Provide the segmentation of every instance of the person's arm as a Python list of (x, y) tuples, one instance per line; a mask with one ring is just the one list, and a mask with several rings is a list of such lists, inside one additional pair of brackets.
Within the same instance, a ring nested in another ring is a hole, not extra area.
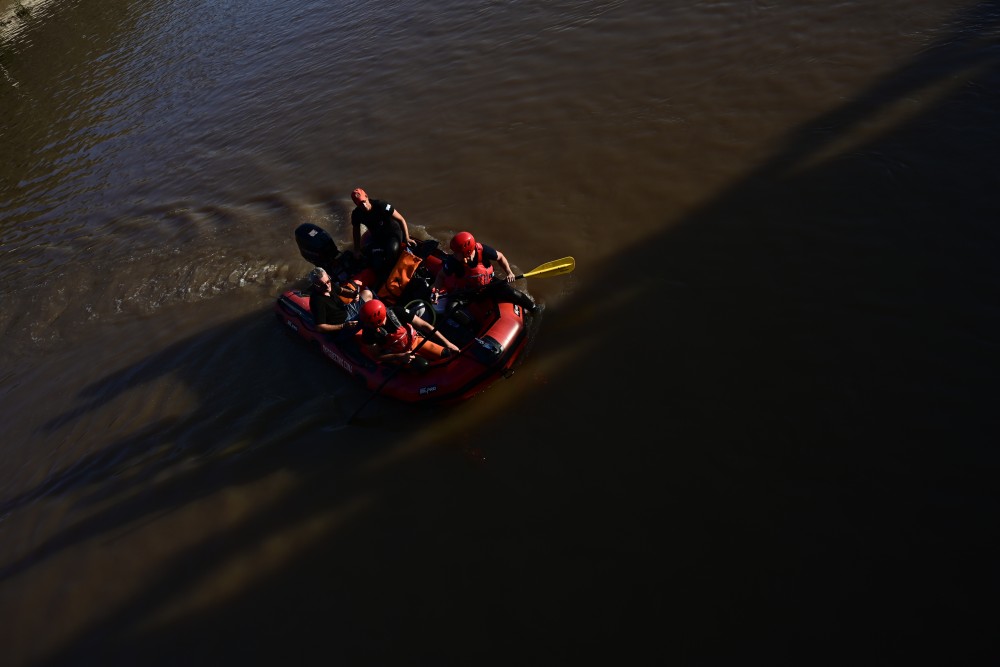
[[(406, 356), (410, 353), (395, 353), (385, 352), (379, 344), (375, 343), (363, 343), (362, 347), (369, 357), (379, 363), (390, 362), (398, 359), (402, 356)], [(402, 363), (406, 363), (404, 359)]]
[(352, 329), (358, 326), (357, 320), (350, 320), (340, 324), (326, 324), (328, 323), (317, 324), (316, 327), (319, 331), (326, 333), (333, 333), (345, 330), (346, 329)]
[(398, 222), (402, 229), (404, 234), (404, 241), (407, 246), (415, 245), (416, 242), (410, 237), (407, 222), (397, 209), (393, 209), (392, 217)]
[(417, 355), (408, 350), (401, 352), (385, 352), (376, 342), (364, 345), (370, 354), (369, 355), (377, 361), (384, 363), (394, 363), (407, 364)]
[(334, 333), (348, 329), (353, 329), (358, 325), (357, 321), (335, 323), (331, 323), (329, 319), (336, 319), (336, 317), (331, 318), (330, 307), (328, 304), (320, 300), (323, 297), (315, 295), (310, 298), (318, 301), (314, 304), (310, 303), (315, 326), (318, 331), (325, 333)]
[(441, 343), (445, 347), (455, 352), (459, 352), (460, 348), (450, 341), (439, 329), (435, 329), (430, 323), (415, 314), (412, 319), (413, 324), (419, 329), (429, 338), (433, 337)]
[(513, 282), (515, 278), (514, 272), (513, 272), (507, 259), (503, 253), (498, 250), (496, 252), (497, 256), (497, 260), (506, 273), (505, 278), (506, 282)]

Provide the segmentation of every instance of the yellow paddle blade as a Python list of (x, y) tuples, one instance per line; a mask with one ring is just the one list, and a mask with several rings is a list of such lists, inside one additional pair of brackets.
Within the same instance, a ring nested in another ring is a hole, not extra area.
[(560, 275), (572, 272), (575, 268), (575, 259), (572, 257), (565, 257), (560, 259), (554, 260), (543, 264), (529, 271), (522, 274), (517, 278), (545, 275)]

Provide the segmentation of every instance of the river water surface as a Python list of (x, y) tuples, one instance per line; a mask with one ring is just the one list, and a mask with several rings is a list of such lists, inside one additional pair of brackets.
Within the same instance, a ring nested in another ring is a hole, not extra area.
[[(315, 1), (1, 0), (0, 9), (0, 640), (3, 665), (345, 664), (401, 665), (706, 663), (845, 664), (863, 654), (885, 665), (918, 656), (944, 664), (997, 663), (997, 580), (1000, 236), (1000, 3), (963, 1), (668, 0), (319, 2)], [(398, 206), (416, 237), (444, 240), (463, 228), (505, 253), (520, 273), (565, 255), (576, 258), (576, 271), (523, 283), (545, 309), (529, 350), (515, 374), (457, 409), (419, 410), (377, 398), (348, 424), (369, 393), (285, 334), (271, 310), (275, 297), (309, 272), (292, 231), (312, 221), (349, 246), (349, 191), (358, 185)]]

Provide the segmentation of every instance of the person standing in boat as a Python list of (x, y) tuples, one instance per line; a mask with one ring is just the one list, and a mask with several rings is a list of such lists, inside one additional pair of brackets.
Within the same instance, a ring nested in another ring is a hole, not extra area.
[[(437, 360), (459, 353), (460, 349), (442, 333), (425, 320), (401, 306), (387, 306), (377, 298), (364, 303), (360, 312), (361, 331), (357, 335), (363, 350), (376, 361), (407, 365), (413, 363), (418, 357), (424, 360)], [(427, 361), (421, 361), (416, 365), (426, 365)]]
[[(356, 206), (351, 215), (351, 222), (353, 229), (353, 248), (355, 256), (360, 258), (364, 256), (377, 277), (379, 283), (383, 282), (396, 263), (402, 248), (416, 245), (410, 236), (407, 223), (402, 214), (389, 202), (378, 199), (370, 199), (364, 189), (357, 187), (351, 192), (351, 197)], [(365, 226), (368, 232), (367, 242), (362, 243), (361, 225)]]
[(314, 267), (309, 276), (311, 284), (310, 297), (310, 310), (316, 327), (319, 331), (331, 334), (346, 331), (355, 331), (359, 328), (358, 316), (362, 305), (373, 296), (370, 290), (352, 289), (334, 283), (326, 270), (321, 267)]
[[(477, 242), (471, 233), (463, 231), (456, 234), (450, 241), (451, 255), (445, 258), (432, 288), (439, 293), (467, 292), (473, 297), (489, 295), (497, 301), (518, 304), (526, 311), (533, 314), (537, 312), (538, 307), (530, 297), (510, 284), (515, 280), (515, 275), (505, 255), (495, 248)], [(493, 262), (499, 263), (505, 275), (501, 278), (494, 276)]]

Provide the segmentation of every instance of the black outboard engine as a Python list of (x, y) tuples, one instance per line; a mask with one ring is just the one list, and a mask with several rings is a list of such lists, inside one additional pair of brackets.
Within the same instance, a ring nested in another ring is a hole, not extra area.
[(340, 254), (335, 242), (325, 230), (311, 223), (303, 223), (295, 231), (295, 238), (301, 254), (305, 260), (317, 266), (323, 267), (329, 271)]

